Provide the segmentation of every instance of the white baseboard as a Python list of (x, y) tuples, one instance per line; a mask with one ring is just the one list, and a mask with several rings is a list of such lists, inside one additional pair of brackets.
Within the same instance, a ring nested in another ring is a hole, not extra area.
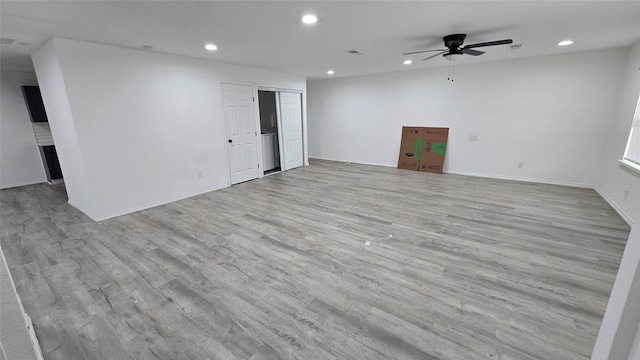
[(77, 209), (93, 220), (95, 221), (99, 221), (97, 219), (97, 216), (92, 212), (86, 209), (70, 200), (68, 200), (68, 202), (69, 204)]
[(633, 221), (629, 215), (623, 210), (604, 192), (596, 186), (594, 186), (593, 189), (612, 207), (622, 218), (630, 227), (633, 225)]
[(527, 178), (507, 176), (487, 174), (468, 172), (449, 171), (445, 171), (444, 173), (456, 175), (496, 179), (505, 180), (524, 182), (536, 183), (556, 185), (573, 187), (584, 188), (594, 188), (594, 186), (590, 184), (570, 182), (552, 180), (532, 178)]
[(43, 183), (45, 183), (48, 181), (45, 179), (36, 179), (38, 180), (33, 179), (35, 180), (30, 180), (26, 181), (13, 183), (3, 184), (0, 187), (0, 189), (6, 189), (23, 186), (32, 185)]
[[(468, 172), (448, 171), (444, 171), (444, 173), (449, 174), (476, 177), (497, 179), (504, 180), (508, 180), (526, 182), (539, 183), (574, 187), (585, 188), (593, 188), (593, 185), (589, 184), (569, 182), (557, 181), (543, 179), (527, 178), (514, 177), (479, 173)], [(349, 163), (369, 165), (388, 167), (394, 168), (397, 166), (388, 164), (376, 163), (361, 163), (344, 160), (341, 160), (323, 157), (324, 158), (316, 157), (310, 157), (310, 160), (321, 160), (345, 163)]]
[(39, 342), (35, 333), (31, 319), (26, 313), (24, 313), (25, 319), (26, 324), (27, 322), (27, 329), (29, 333), (30, 339), (36, 355), (37, 360), (44, 360), (44, 359)]
[(389, 167), (393, 168), (396, 166), (394, 165), (380, 163), (376, 163), (368, 162), (367, 163), (351, 161), (347, 160), (337, 159), (322, 157), (311, 157), (308, 159), (312, 161), (315, 160), (328, 161), (337, 162), (345, 164), (356, 164), (369, 165), (376, 166)]
[[(632, 226), (633, 220), (609, 197), (601, 190), (598, 187), (591, 184), (559, 181), (543, 179), (529, 178), (525, 178), (506, 176), (487, 174), (469, 172), (449, 171), (443, 172), (447, 174), (486, 178), (525, 182), (538, 183), (573, 187), (593, 189), (614, 209), (629, 226)], [(331, 161), (345, 163), (351, 163), (350, 161), (316, 157), (310, 157), (310, 161), (315, 159), (320, 160)], [(370, 165), (390, 167), (394, 167), (387, 164), (381, 164), (365, 163), (365, 165)]]
[[(43, 358), (42, 352), (34, 330), (32, 321), (25, 311), (19, 293), (18, 295), (13, 277), (10, 271), (4, 254), (0, 246), (0, 266), (4, 267), (1, 271), (7, 275), (2, 279), (2, 283), (8, 282), (9, 286), (3, 285), (2, 287), (3, 291), (9, 290), (11, 293), (7, 297), (8, 302), (7, 303), (8, 309), (14, 310), (18, 310), (22, 315), (24, 323), (22, 324), (25, 326), (28, 333), (29, 339), (33, 348), (35, 356), (38, 360), (42, 360)], [(4, 359), (7, 359), (4, 348), (0, 342), (0, 350)], [(17, 309), (13, 309), (13, 300), (9, 299), (14, 296), (17, 303)], [(21, 326), (17, 324), (14, 324), (10, 327)], [(22, 341), (18, 341), (20, 344)], [(22, 337), (21, 333), (20, 337)]]
[(53, 180), (48, 180), (47, 183), (49, 183), (51, 185), (55, 185), (64, 183), (64, 180), (62, 179), (55, 179)]
[(600, 189), (597, 186), (588, 184), (558, 181), (554, 181), (542, 179), (534, 179), (500, 176), (489, 175), (464, 172), (445, 172), (451, 174), (478, 177), (491, 178), (496, 179), (517, 181), (537, 183), (566, 186), (593, 189), (612, 207), (621, 218), (631, 227), (633, 223), (633, 221), (626, 212), (619, 207), (615, 202)]
[(174, 202), (220, 189), (222, 189), (230, 186), (229, 184), (220, 185), (211, 187), (191, 193), (183, 195), (176, 197), (169, 198), (139, 206), (137, 206), (124, 210), (111, 213), (104, 215), (98, 216), (90, 212), (83, 209), (70, 201), (69, 200), (69, 204), (75, 207), (79, 210), (86, 214), (88, 217), (97, 222), (128, 214), (135, 212), (140, 211)]

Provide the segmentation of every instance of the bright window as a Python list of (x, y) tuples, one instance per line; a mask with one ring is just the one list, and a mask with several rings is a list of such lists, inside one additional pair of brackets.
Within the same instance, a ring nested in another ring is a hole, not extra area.
[(640, 166), (640, 97), (639, 97), (635, 112), (634, 119), (632, 123), (631, 131), (629, 137), (628, 143), (625, 151), (624, 160), (628, 161), (636, 165)]

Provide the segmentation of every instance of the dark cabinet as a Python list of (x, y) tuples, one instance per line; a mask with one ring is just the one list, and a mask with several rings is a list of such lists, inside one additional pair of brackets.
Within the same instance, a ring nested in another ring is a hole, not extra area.
[(22, 90), (25, 101), (27, 105), (28, 111), (32, 122), (47, 122), (48, 120), (45, 109), (41, 94), (38, 86), (21, 86)]
[(47, 171), (49, 178), (49, 180), (53, 180), (60, 179), (63, 177), (55, 146), (42, 146), (43, 153), (46, 164)]

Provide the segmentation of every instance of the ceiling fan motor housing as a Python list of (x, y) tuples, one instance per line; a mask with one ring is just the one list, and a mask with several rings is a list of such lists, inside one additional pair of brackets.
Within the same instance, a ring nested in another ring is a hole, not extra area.
[(466, 37), (466, 34), (451, 34), (453, 35), (448, 35), (443, 37), (444, 42), (445, 46), (451, 50), (457, 50), (463, 43)]

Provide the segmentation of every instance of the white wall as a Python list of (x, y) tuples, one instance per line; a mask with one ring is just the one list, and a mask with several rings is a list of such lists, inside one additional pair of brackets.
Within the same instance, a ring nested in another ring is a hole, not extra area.
[(96, 216), (96, 206), (93, 193), (90, 187), (83, 155), (80, 148), (75, 125), (69, 104), (60, 64), (56, 54), (55, 44), (50, 40), (32, 56), (50, 126), (56, 149), (65, 181), (65, 186), (69, 202), (84, 212), (92, 218)]
[[(617, 161), (623, 156), (640, 90), (640, 41), (630, 49), (625, 70), (624, 81), (615, 112), (608, 123), (609, 131), (598, 190), (613, 206), (633, 223), (633, 228), (627, 243), (592, 356), (596, 360), (610, 360), (625, 359), (631, 350), (640, 320), (640, 175), (620, 165)], [(628, 199), (624, 199), (625, 190), (629, 191)], [(629, 359), (635, 359), (631, 353)]]
[(42, 182), (46, 181), (46, 176), (27, 108), (21, 90), (22, 85), (38, 85), (35, 74), (31, 72), (8, 72), (2, 71), (0, 75), (0, 182), (0, 188), (6, 188)]
[(4, 352), (5, 358), (9, 360), (13, 359), (28, 360), (42, 358), (37, 356), (36, 348), (32, 342), (24, 315), (24, 311), (8, 268), (6, 262), (2, 249), (0, 247), (0, 318), (2, 321), (0, 328), (0, 351)]
[(628, 358), (628, 360), (635, 360), (640, 359), (640, 324), (638, 324), (638, 328), (634, 342)]
[[(72, 187), (67, 169), (77, 167), (82, 168), (87, 180), (87, 200), (80, 204), (74, 204), (94, 218), (99, 220), (142, 209), (230, 185), (222, 102), (221, 82), (240, 83), (306, 91), (306, 81), (304, 77), (190, 58), (132, 49), (64, 39), (53, 39), (33, 55), (34, 65), (41, 85), (45, 106), (69, 107), (69, 113), (50, 113), (49, 117), (67, 187)], [(60, 138), (63, 132), (73, 130), (77, 139), (78, 150), (63, 147)], [(59, 64), (60, 76), (54, 75), (58, 70), (46, 67), (46, 58), (55, 59)], [(56, 88), (64, 88), (68, 99), (56, 98)], [(306, 129), (306, 105), (303, 113)], [(76, 151), (83, 159), (74, 159)]]
[[(630, 222), (640, 221), (640, 174), (620, 165), (617, 160), (622, 159), (628, 139), (635, 110), (640, 94), (640, 41), (629, 50), (624, 76), (624, 82), (621, 87), (622, 91), (616, 104), (616, 109), (608, 119), (607, 124), (609, 131), (608, 140), (604, 149), (605, 158), (602, 163), (601, 176), (597, 185), (602, 194), (616, 206), (618, 211), (623, 213)], [(628, 198), (624, 199), (625, 191), (628, 191)]]
[[(607, 121), (616, 112), (617, 100), (621, 87), (627, 48), (486, 63), (455, 67), (455, 82), (447, 82), (447, 67), (367, 76), (313, 81), (308, 82), (309, 122), (309, 157), (397, 167), (401, 130), (402, 125), (451, 127), (445, 165), (446, 172), (594, 186), (601, 170), (598, 162), (606, 145), (602, 138), (609, 125)], [(471, 142), (470, 135), (477, 135), (477, 141)], [(524, 168), (517, 169), (518, 162), (524, 162)]]
[(592, 360), (625, 360), (631, 350), (640, 319), (640, 227), (634, 225), (627, 243), (605, 313), (592, 355)]

